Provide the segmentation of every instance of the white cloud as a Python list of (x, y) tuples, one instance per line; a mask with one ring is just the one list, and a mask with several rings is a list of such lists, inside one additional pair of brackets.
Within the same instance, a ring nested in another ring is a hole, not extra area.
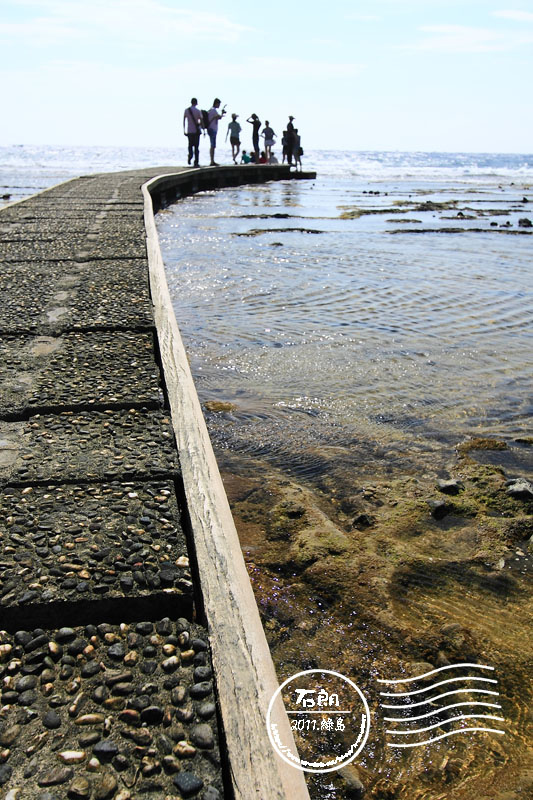
[(30, 17), (27, 21), (7, 23), (0, 23), (0, 34), (3, 38), (22, 37), (27, 41), (32, 40), (36, 42), (49, 41), (79, 39), (90, 39), (96, 35), (107, 38), (117, 38), (124, 42), (142, 43), (149, 41), (153, 45), (159, 40), (175, 39), (176, 43), (185, 39), (214, 40), (233, 42), (248, 28), (219, 14), (175, 8), (158, 0), (93, 0), (89, 2), (67, 2), (63, 0), (18, 0), (17, 5), (38, 8), (40, 13), (38, 17)]
[(499, 30), (486, 28), (478, 28), (456, 25), (432, 25), (419, 27), (419, 30), (426, 35), (425, 39), (409, 49), (449, 53), (470, 53), (501, 52), (508, 51), (533, 42), (533, 34), (504, 32)]
[(529, 22), (533, 23), (533, 13), (531, 12), (516, 10), (501, 10), (492, 12), (492, 16), (500, 18), (509, 19), (514, 21), (523, 22)]

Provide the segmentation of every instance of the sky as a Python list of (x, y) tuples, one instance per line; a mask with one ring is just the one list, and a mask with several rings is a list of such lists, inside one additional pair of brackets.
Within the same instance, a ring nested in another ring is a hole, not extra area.
[(305, 148), (361, 150), (532, 153), (533, 111), (530, 88), (533, 72), (533, 0), (329, 0), (325, 2), (274, 0), (252, 3), (239, 0), (193, 4), (184, 0), (0, 0), (0, 28), (2, 120), (0, 127), (0, 145), (23, 144), (157, 146), (184, 146), (182, 113), (194, 95), (207, 110), (217, 95), (247, 130), (246, 118), (254, 111), (281, 134), (289, 114), (294, 115)]

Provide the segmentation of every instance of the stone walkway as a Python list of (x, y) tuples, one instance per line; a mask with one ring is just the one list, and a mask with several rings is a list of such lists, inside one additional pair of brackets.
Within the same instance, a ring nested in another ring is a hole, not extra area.
[(174, 168), (99, 175), (71, 181), (4, 210), (0, 216), (0, 600), (2, 617), (0, 637), (0, 795), (4, 800), (80, 798), (222, 798), (224, 794), (207, 631), (194, 621), (198, 587), (189, 562), (188, 531), (179, 462), (158, 362), (158, 350), (149, 293), (141, 185), (151, 177)]

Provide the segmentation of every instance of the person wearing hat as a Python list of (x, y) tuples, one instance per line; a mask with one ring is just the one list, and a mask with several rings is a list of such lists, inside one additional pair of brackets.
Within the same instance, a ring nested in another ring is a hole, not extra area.
[(292, 166), (292, 158), (294, 147), (294, 142), (295, 138), (294, 127), (293, 123), (294, 117), (289, 115), (289, 121), (286, 128), (287, 154), (288, 164)]
[(226, 142), (229, 134), (232, 151), (232, 157), (235, 164), (237, 164), (237, 158), (240, 148), (240, 140), (239, 135), (241, 130), (241, 126), (237, 121), (238, 114), (232, 113), (232, 121), (228, 124), (228, 128), (226, 136)]
[(212, 107), (208, 113), (208, 122), (207, 131), (210, 141), (210, 166), (219, 166), (214, 159), (218, 129), (218, 121), (226, 114), (225, 107), (219, 113), (219, 109), (221, 102), (219, 98), (215, 98)]

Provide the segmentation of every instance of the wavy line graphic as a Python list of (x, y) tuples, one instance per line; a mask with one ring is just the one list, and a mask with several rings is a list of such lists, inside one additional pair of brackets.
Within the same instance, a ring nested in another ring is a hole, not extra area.
[(444, 693), (435, 697), (430, 698), (427, 700), (415, 703), (396, 705), (381, 704), (383, 708), (400, 709), (413, 708), (431, 703), (448, 696), (461, 693), (474, 693), (487, 694), (497, 696), (499, 696), (499, 693), (483, 689), (477, 689), (468, 688), (464, 689), (460, 689)]
[(497, 680), (488, 678), (467, 676), (465, 677), (460, 677), (447, 679), (433, 684), (425, 688), (409, 691), (411, 692), (394, 692), (390, 693), (384, 692), (380, 692), (380, 695), (390, 697), (400, 697), (420, 694), (431, 690), (440, 686), (458, 681), (482, 681), (497, 684)]
[[(501, 709), (501, 705), (493, 703), (487, 703), (480, 701), (474, 701), (468, 702), (460, 702), (462, 703), (451, 704), (440, 709), (435, 710), (419, 716), (399, 717), (384, 717), (384, 721), (403, 722), (410, 722), (426, 718), (440, 714), (450, 709), (465, 706), (482, 706), (492, 708)], [(403, 707), (399, 706), (396, 708), (400, 709)]]
[(413, 682), (440, 672), (461, 667), (494, 670), (493, 666), (464, 662), (462, 663), (453, 664), (441, 667), (420, 675), (410, 678), (404, 678), (388, 680), (384, 679), (377, 679), (377, 683), (396, 684)]
[(411, 743), (387, 743), (387, 746), (392, 747), (417, 747), (426, 745), (454, 735), (471, 732), (483, 732), (494, 733), (503, 735), (506, 731), (490, 728), (475, 727), (473, 728), (464, 728), (449, 732), (441, 735), (421, 742)]
[(389, 729), (385, 732), (395, 735), (410, 735), (423, 732), (437, 728), (443, 725), (469, 718), (484, 719), (494, 719), (500, 721), (504, 721), (504, 718), (498, 716), (486, 714), (469, 714), (465, 715), (462, 715), (444, 720), (423, 728), (419, 728), (410, 730), (395, 730)]
[[(424, 711), (419, 707), (437, 705), (446, 698), (461, 694), (499, 696), (496, 686), (497, 679), (479, 676), (466, 675), (437, 681), (428, 686), (407, 691), (382, 691), (379, 695), (383, 698), (398, 700), (394, 703), (381, 702), (381, 707), (399, 712), (403, 716), (385, 717), (386, 722), (399, 723), (402, 727), (394, 729), (386, 729), (386, 734), (395, 737), (414, 736), (449, 725), (460, 724), (465, 720), (492, 720), (504, 722), (504, 718), (493, 713), (478, 713), (473, 707), (482, 707), (488, 710), (502, 708), (498, 703), (479, 700), (471, 700), (444, 705)], [(386, 742), (388, 747), (420, 747), (460, 733), (479, 732), (493, 733), (502, 735), (506, 732), (494, 727), (458, 727), (427, 739), (401, 742), (397, 741)], [(409, 684), (441, 673), (447, 670), (469, 669), (495, 670), (489, 665), (462, 662), (441, 667), (411, 678), (389, 679), (378, 679), (378, 683), (387, 685), (392, 688), (400, 684)], [(428, 720), (447, 711), (468, 705), (473, 713), (465, 714), (461, 711), (448, 719), (430, 722), (423, 727), (412, 728), (408, 726), (417, 720)], [(462, 687), (434, 695), (434, 690), (458, 682), (462, 683)], [(474, 688), (466, 683), (476, 683), (492, 684), (491, 690), (486, 686)], [(419, 699), (420, 695), (428, 694), (432, 695), (426, 699)], [(423, 713), (418, 714), (412, 710), (420, 709)]]

